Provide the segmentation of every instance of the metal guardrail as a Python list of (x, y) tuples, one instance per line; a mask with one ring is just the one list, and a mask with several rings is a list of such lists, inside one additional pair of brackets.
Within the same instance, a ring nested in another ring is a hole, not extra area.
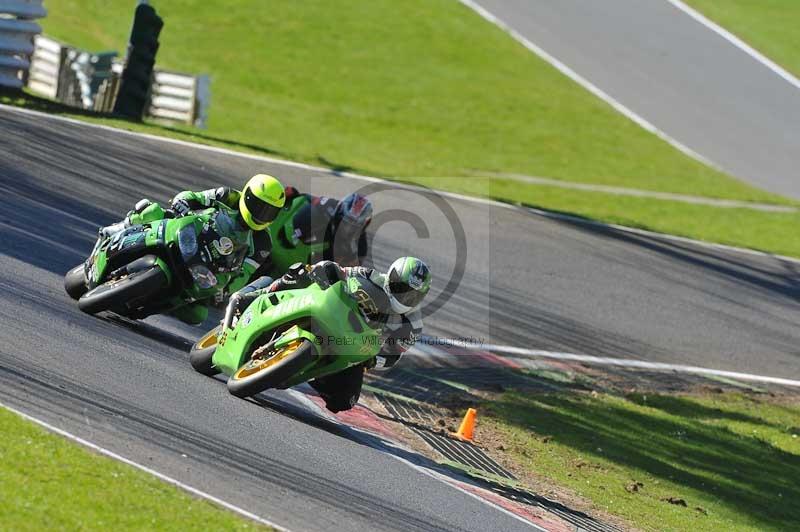
[[(116, 52), (90, 53), (75, 48), (43, 35), (37, 35), (31, 48), (32, 59), (27, 84), (28, 89), (35, 93), (71, 106), (106, 113), (112, 112), (120, 83), (123, 65), (116, 57)], [(156, 69), (153, 73), (145, 115), (150, 118), (193, 125), (200, 128), (206, 127), (210, 97), (210, 83), (208, 75), (195, 76), (171, 71)]]
[(95, 100), (101, 85), (112, 76), (112, 63), (117, 54), (116, 52), (108, 52), (93, 54), (71, 48), (67, 53), (61, 69), (61, 81), (66, 90), (59, 94), (59, 100), (69, 105), (86, 109), (97, 109)]
[(38, 34), (34, 39), (34, 48), (27, 83), (28, 88), (37, 93), (52, 99), (57, 99), (61, 65), (64, 59), (63, 54), (65, 47), (59, 42)]
[(156, 69), (153, 73), (149, 102), (146, 108), (146, 115), (152, 118), (190, 124), (202, 128), (206, 127), (208, 105), (210, 99), (209, 76), (194, 76), (163, 70)]
[(41, 26), (32, 20), (45, 17), (46, 13), (42, 0), (0, 0), (0, 86), (15, 88), (20, 88), (25, 84), (30, 64), (30, 57), (34, 51), (33, 37), (41, 33)]
[(74, 48), (39, 34), (34, 40), (34, 47), (26, 86), (33, 92), (74, 107), (100, 111), (110, 111), (109, 107), (105, 106), (109, 93), (108, 86), (114, 84), (110, 81), (113, 76), (114, 60), (117, 56), (117, 52), (90, 53)]

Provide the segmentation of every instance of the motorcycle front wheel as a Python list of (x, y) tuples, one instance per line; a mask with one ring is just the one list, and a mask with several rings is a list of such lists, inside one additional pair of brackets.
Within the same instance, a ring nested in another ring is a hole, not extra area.
[(227, 383), (228, 390), (233, 395), (241, 398), (250, 397), (268, 389), (277, 387), (284, 383), (312, 362), (316, 355), (315, 347), (309, 340), (300, 338), (280, 348), (271, 350), (263, 356), (253, 357), (230, 377)]
[(112, 311), (125, 316), (128, 311), (136, 307), (138, 303), (148, 300), (160, 292), (167, 284), (167, 279), (160, 267), (153, 267), (148, 269), (132, 273), (120, 279), (108, 281), (85, 293), (78, 301), (78, 305), (81, 311), (90, 314), (95, 314), (102, 311)]
[(212, 359), (217, 347), (217, 336), (222, 326), (217, 326), (205, 335), (192, 346), (189, 358), (193, 369), (199, 373), (208, 376), (213, 376), (221, 372), (213, 366)]

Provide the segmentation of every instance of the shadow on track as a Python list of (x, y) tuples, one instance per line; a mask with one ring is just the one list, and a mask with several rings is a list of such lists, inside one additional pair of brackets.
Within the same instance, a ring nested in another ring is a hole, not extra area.
[[(670, 260), (674, 260), (690, 266), (700, 268), (740, 286), (766, 292), (772, 298), (782, 300), (785, 304), (795, 307), (800, 307), (800, 268), (798, 264), (775, 258), (776, 264), (780, 264), (783, 269), (768, 269), (758, 266), (749, 255), (732, 253), (642, 234), (637, 234), (619, 230), (608, 226), (589, 224), (577, 220), (560, 219), (552, 221), (559, 224), (567, 225), (584, 232), (647, 250)], [(587, 218), (586, 222), (594, 221)]]
[[(42, 371), (33, 374), (8, 367), (0, 357), (0, 383), (5, 389), (19, 389), (18, 399), (32, 393), (40, 400), (22, 407), (29, 412), (42, 408), (41, 401), (71, 408), (69, 415), (85, 416), (87, 411), (124, 419), (126, 423), (116, 424), (117, 430), (124, 432), (132, 441), (144, 441), (176, 456), (190, 456), (192, 460), (211, 467), (220, 467), (233, 472), (243, 481), (258, 486), (263, 479), (289, 493), (298, 493), (344, 512), (357, 508), (360, 513), (398, 530), (431, 531), (447, 531), (453, 529), (449, 523), (439, 520), (423, 519), (413, 510), (383, 503), (357, 486), (341, 483), (336, 480), (318, 477), (309, 469), (302, 469), (282, 461), (279, 452), (267, 454), (260, 449), (246, 448), (183, 424), (152, 415), (135, 404), (98, 390), (85, 387), (58, 374)], [(256, 404), (300, 420), (322, 430), (346, 437), (346, 430), (322, 418), (311, 419), (296, 408), (281, 401), (270, 399), (256, 399)], [(374, 448), (380, 450), (385, 443), (375, 438)], [(408, 455), (409, 460), (417, 455)]]

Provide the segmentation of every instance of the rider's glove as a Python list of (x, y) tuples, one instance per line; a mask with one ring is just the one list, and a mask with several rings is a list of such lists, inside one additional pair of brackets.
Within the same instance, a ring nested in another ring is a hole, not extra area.
[(143, 199), (136, 203), (134, 207), (133, 212), (139, 214), (141, 214), (145, 209), (151, 205), (153, 205), (151, 201), (147, 199)]
[(178, 199), (172, 202), (171, 209), (179, 216), (183, 216), (189, 213), (191, 209), (187, 201), (183, 199)]
[(379, 371), (385, 371), (394, 367), (401, 358), (402, 354), (380, 354), (375, 357), (374, 362), (372, 369)]

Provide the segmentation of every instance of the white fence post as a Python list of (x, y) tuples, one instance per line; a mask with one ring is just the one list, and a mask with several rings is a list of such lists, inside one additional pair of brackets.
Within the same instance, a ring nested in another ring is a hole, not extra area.
[(41, 33), (41, 28), (33, 19), (44, 18), (46, 14), (42, 0), (0, 0), (0, 86), (15, 88), (21, 88), (26, 80), (30, 64), (30, 58), (34, 51), (33, 37)]

